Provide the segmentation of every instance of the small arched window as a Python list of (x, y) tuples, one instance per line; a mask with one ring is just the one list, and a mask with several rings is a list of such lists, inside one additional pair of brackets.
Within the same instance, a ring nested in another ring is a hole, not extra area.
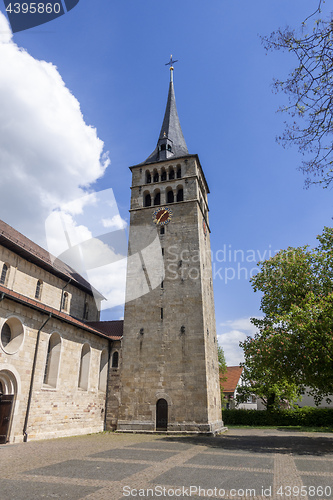
[(144, 201), (144, 203), (145, 201), (144, 206), (147, 207), (151, 206), (151, 196), (149, 193), (145, 195)]
[(180, 165), (177, 169), (177, 179), (181, 178), (181, 168)]
[(160, 229), (160, 234), (163, 235), (165, 234), (165, 226), (161, 226)]
[(160, 192), (157, 192), (154, 197), (154, 205), (160, 205)]
[(108, 364), (108, 350), (104, 349), (101, 354), (100, 364), (99, 381), (99, 390), (104, 391), (106, 391), (107, 382)]
[(174, 194), (172, 190), (169, 190), (167, 193), (167, 203), (173, 203), (174, 201)]
[(68, 310), (68, 306), (69, 298), (68, 292), (64, 292), (63, 294), (61, 308), (62, 310), (66, 311)]
[(40, 280), (38, 280), (36, 286), (35, 295), (35, 299), (39, 299), (38, 300), (41, 298), (42, 286), (42, 281)]
[(0, 280), (0, 284), (6, 285), (8, 280), (8, 269), (9, 269), (6, 263), (4, 263), (2, 269)]
[(165, 170), (162, 170), (161, 177), (161, 181), (166, 181), (167, 179), (167, 174)]
[(146, 183), (151, 183), (151, 175), (149, 171), (146, 171)]
[(175, 173), (173, 169), (172, 168), (169, 172), (169, 180), (173, 180), (175, 177)]
[(177, 202), (179, 202), (183, 201), (183, 188), (179, 188), (177, 192)]
[(112, 360), (112, 368), (118, 368), (119, 364), (119, 355), (118, 351), (116, 351), (113, 353)]
[(80, 366), (79, 375), (79, 384), (78, 382), (79, 387), (87, 391), (88, 387), (89, 376), (90, 360), (91, 350), (89, 344), (88, 345), (87, 343), (83, 345), (81, 352)]
[(49, 339), (48, 348), (45, 366), (44, 377), (44, 384), (48, 385), (52, 387), (56, 387), (57, 383), (60, 362), (61, 344), (61, 336), (57, 333), (53, 333)]

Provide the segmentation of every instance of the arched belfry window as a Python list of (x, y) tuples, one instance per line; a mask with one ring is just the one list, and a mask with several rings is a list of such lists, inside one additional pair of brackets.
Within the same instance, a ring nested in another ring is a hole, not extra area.
[(161, 175), (161, 181), (166, 181), (167, 179), (167, 174), (165, 170), (166, 169), (163, 169)]
[(148, 192), (144, 197), (144, 206), (147, 207), (151, 206), (151, 196)]
[(168, 192), (167, 190), (167, 203), (173, 203), (174, 201), (174, 194), (171, 188)]
[(178, 166), (177, 171), (177, 179), (181, 178), (181, 168), (182, 167)]
[(183, 188), (178, 188), (177, 195), (177, 202), (179, 202), (183, 201), (184, 197), (183, 196)]
[(159, 182), (159, 175), (157, 171), (154, 171), (153, 177), (153, 181), (154, 183)]
[(4, 263), (2, 268), (0, 280), (0, 284), (2, 284), (6, 286), (8, 281), (8, 272), (9, 266), (5, 263)]
[(151, 175), (149, 171), (146, 171), (146, 183), (151, 183)]
[(169, 174), (169, 180), (173, 180), (175, 177), (175, 173), (173, 169), (170, 169)]
[(156, 192), (156, 193), (154, 197), (154, 205), (160, 205), (161, 201), (160, 202), (161, 197), (160, 195), (160, 191)]

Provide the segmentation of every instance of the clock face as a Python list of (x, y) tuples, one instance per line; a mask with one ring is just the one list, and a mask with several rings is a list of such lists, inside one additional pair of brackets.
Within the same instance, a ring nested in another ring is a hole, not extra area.
[(158, 225), (164, 225), (168, 223), (171, 220), (172, 216), (172, 210), (169, 208), (163, 207), (161, 208), (160, 208), (155, 211), (154, 212), (152, 216), (154, 223)]

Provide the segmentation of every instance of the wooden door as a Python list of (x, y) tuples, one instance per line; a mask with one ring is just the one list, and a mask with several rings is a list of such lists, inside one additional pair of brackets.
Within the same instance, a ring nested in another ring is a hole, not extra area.
[(9, 437), (9, 429), (11, 417), (13, 403), (14, 399), (14, 395), (0, 395), (0, 444), (3, 444), (7, 442)]
[(168, 420), (168, 404), (166, 400), (164, 399), (159, 399), (156, 404), (156, 430), (165, 431), (167, 430)]

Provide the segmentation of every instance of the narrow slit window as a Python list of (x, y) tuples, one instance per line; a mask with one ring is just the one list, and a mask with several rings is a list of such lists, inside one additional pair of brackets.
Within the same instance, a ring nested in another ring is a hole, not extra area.
[(35, 299), (39, 299), (38, 300), (41, 298), (42, 286), (42, 281), (40, 280), (38, 280), (36, 286), (35, 295)]
[(8, 270), (8, 266), (4, 263), (2, 269), (0, 281), (0, 284), (6, 285), (7, 279)]

